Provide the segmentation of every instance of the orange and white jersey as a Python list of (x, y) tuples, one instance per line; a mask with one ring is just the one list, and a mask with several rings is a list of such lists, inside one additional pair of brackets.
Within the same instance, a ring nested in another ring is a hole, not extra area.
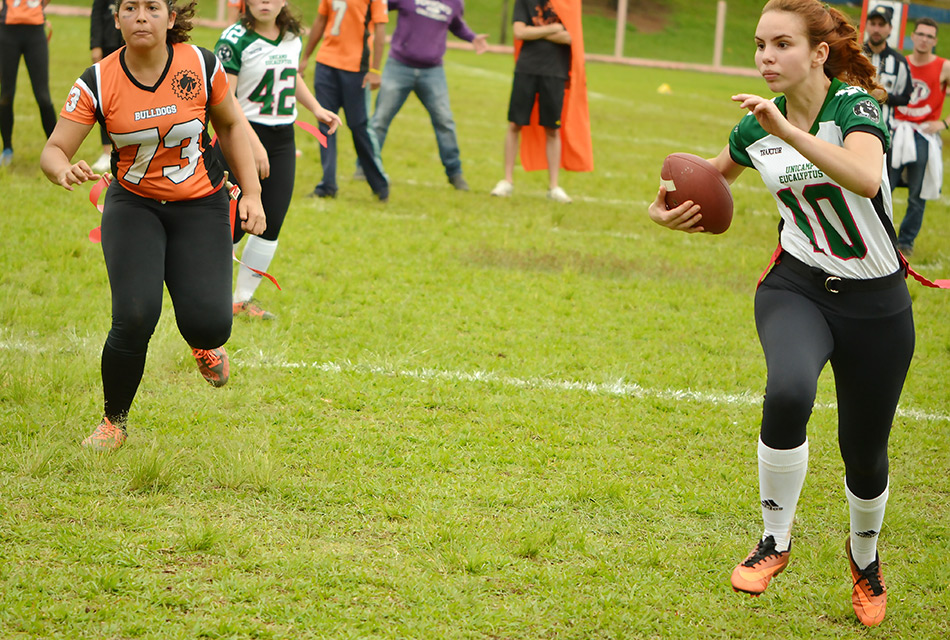
[(0, 24), (15, 25), (13, 24), (32, 25), (42, 25), (45, 23), (44, 4), (42, 0), (0, 0)]
[(125, 48), (119, 50), (86, 70), (73, 86), (60, 116), (82, 124), (102, 123), (113, 143), (113, 163), (116, 178), (124, 188), (140, 196), (165, 201), (189, 200), (208, 196), (219, 187), (224, 175), (219, 163), (213, 161), (207, 131), (208, 109), (225, 99), (229, 92), (226, 73), (213, 53), (193, 45), (182, 43), (170, 46), (167, 66), (156, 84), (150, 87), (140, 84), (129, 72), (124, 62)]
[(323, 35), (323, 40), (316, 56), (316, 62), (339, 69), (356, 72), (368, 72), (374, 25), (388, 22), (388, 7), (387, 0), (321, 0), (318, 10), (319, 14), (327, 17), (327, 23)]

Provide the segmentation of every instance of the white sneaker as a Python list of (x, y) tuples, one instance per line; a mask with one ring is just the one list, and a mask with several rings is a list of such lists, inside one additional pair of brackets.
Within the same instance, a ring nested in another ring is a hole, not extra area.
[(548, 191), (547, 197), (550, 199), (560, 203), (571, 203), (572, 200), (561, 187), (558, 186)]
[(97, 174), (102, 174), (111, 170), (111, 154), (103, 153), (90, 168)]
[(513, 184), (506, 180), (500, 180), (490, 193), (492, 196), (501, 197), (508, 197), (512, 195), (513, 191)]

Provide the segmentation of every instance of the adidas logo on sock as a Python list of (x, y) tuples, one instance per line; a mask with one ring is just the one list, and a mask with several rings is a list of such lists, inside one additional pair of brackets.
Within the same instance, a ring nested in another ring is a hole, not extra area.
[(872, 538), (878, 535), (879, 532), (874, 530), (866, 530), (868, 531), (855, 532), (855, 535), (862, 538)]
[(773, 511), (780, 511), (784, 509), (778, 503), (770, 499), (766, 499), (761, 501), (762, 507), (768, 510)]

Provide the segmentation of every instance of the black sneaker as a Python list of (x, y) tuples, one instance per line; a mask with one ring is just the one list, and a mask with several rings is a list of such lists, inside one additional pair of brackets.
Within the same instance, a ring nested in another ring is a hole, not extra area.
[(337, 191), (328, 189), (328, 188), (321, 184), (318, 184), (311, 193), (308, 197), (325, 198), (337, 198)]
[(459, 173), (448, 178), (448, 180), (456, 190), (463, 191), (469, 191), (469, 186), (466, 180), (463, 175)]

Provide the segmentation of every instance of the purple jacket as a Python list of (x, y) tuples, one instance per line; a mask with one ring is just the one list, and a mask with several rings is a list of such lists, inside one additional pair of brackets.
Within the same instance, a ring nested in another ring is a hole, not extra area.
[(405, 65), (417, 68), (429, 68), (441, 65), (446, 48), (447, 31), (450, 31), (460, 39), (471, 42), (476, 36), (463, 19), (464, 0), (388, 0), (389, 11), (398, 11), (398, 22), (392, 37), (390, 47), (390, 56)]

